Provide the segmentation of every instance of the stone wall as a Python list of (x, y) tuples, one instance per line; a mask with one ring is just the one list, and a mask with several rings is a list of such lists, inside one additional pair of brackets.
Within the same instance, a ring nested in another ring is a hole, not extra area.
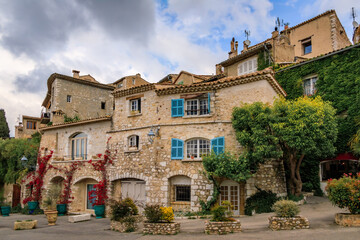
[(144, 223), (143, 234), (165, 235), (174, 235), (180, 232), (180, 223), (145, 223), (147, 222)]
[(360, 214), (341, 213), (337, 213), (335, 216), (335, 222), (339, 225), (346, 227), (360, 227)]
[[(52, 86), (54, 90), (52, 97), (51, 112), (60, 110), (65, 113), (69, 117), (74, 117), (76, 114), (81, 119), (97, 118), (103, 116), (108, 115), (112, 115), (113, 109), (113, 99), (111, 90), (79, 83), (57, 78), (53, 83)], [(51, 121), (54, 123), (59, 123), (63, 122), (63, 118), (53, 118), (53, 114), (51, 114)], [(67, 95), (71, 95), (71, 102), (67, 102)], [(101, 102), (105, 102), (105, 109), (101, 109)]]
[(208, 234), (216, 234), (221, 235), (230, 233), (241, 232), (241, 224), (239, 220), (232, 222), (216, 222), (206, 221), (205, 224), (205, 233)]
[(310, 225), (310, 224), (307, 218), (301, 216), (289, 217), (281, 217), (271, 216), (273, 217), (269, 217), (269, 228), (272, 230), (286, 230), (305, 229), (309, 229)]

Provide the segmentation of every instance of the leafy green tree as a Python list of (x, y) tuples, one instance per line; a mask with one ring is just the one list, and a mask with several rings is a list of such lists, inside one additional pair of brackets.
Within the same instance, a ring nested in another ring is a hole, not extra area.
[(359, 128), (356, 133), (351, 139), (349, 143), (351, 149), (356, 155), (360, 155), (360, 116), (357, 121), (357, 126), (358, 124)]
[(0, 109), (0, 138), (4, 138), (3, 139), (11, 137), (9, 135), (10, 130), (9, 132), (9, 130), (8, 123), (7, 123), (4, 109)]
[(15, 183), (21, 174), (24, 169), (20, 160), (24, 155), (28, 160), (28, 165), (35, 165), (36, 163), (38, 151), (40, 143), (40, 133), (35, 133), (31, 140), (25, 139), (12, 139), (0, 140), (0, 183)]
[(248, 104), (243, 107), (234, 109), (233, 116), (233, 127), (235, 128), (237, 138), (241, 145), (246, 148), (244, 155), (251, 164), (253, 170), (257, 169), (258, 165), (268, 160), (278, 158), (282, 159), (289, 173), (287, 181), (288, 185), (288, 189), (290, 193), (298, 196), (301, 194), (302, 184), (300, 173), (300, 166), (305, 156), (327, 157), (333, 155), (335, 151), (334, 142), (335, 144), (337, 133), (337, 126), (334, 109), (329, 103), (325, 102), (319, 97), (312, 99), (306, 97), (293, 100), (277, 99), (272, 106), (261, 103)]

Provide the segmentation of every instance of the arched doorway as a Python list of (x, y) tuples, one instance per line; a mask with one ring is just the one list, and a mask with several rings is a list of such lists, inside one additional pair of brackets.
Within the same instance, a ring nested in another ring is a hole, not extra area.
[(234, 215), (238, 215), (243, 214), (244, 198), (244, 187), (243, 185), (231, 180), (224, 180), (220, 185), (220, 200), (219, 198), (220, 206), (223, 201), (229, 201), (233, 208), (233, 213)]
[(93, 190), (94, 190), (94, 185), (99, 183), (94, 179), (90, 178), (85, 178), (78, 181), (72, 186), (72, 192), (74, 199), (71, 204), (71, 207), (72, 211), (79, 212), (88, 212), (93, 213), (94, 206), (92, 202), (89, 199), (89, 192)]

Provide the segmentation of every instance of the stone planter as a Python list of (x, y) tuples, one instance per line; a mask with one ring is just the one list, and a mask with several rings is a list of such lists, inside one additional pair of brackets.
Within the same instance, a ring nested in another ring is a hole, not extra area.
[(46, 216), (48, 221), (48, 225), (52, 226), (55, 225), (56, 221), (57, 221), (58, 211), (54, 210), (56, 211), (52, 210), (48, 210), (44, 211), (44, 212)]
[(24, 221), (20, 221), (14, 222), (14, 230), (24, 230), (36, 228), (37, 224), (37, 220), (33, 220), (29, 221), (30, 220), (26, 220)]
[(307, 218), (301, 216), (287, 217), (280, 217), (273, 216), (269, 217), (269, 228), (272, 230), (286, 230), (305, 229), (309, 229), (309, 222)]
[(180, 232), (180, 223), (150, 223), (144, 222), (143, 234), (165, 235), (175, 235)]
[(136, 222), (132, 223), (130, 222), (126, 222), (112, 221), (111, 220), (110, 225), (111, 230), (121, 232), (131, 232), (130, 229), (133, 231), (136, 231), (138, 228), (138, 223)]
[(241, 224), (239, 220), (235, 220), (237, 221), (218, 222), (205, 221), (205, 233), (208, 234), (216, 234), (221, 235), (230, 233), (241, 232)]
[(337, 213), (335, 216), (335, 222), (339, 225), (347, 227), (360, 227), (360, 214), (341, 213)]

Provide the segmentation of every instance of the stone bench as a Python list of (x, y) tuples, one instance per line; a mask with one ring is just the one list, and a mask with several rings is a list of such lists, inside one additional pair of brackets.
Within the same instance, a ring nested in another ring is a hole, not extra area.
[(87, 221), (91, 219), (91, 214), (83, 214), (79, 215), (73, 215), (68, 217), (68, 221), (72, 223), (80, 222), (83, 221)]

